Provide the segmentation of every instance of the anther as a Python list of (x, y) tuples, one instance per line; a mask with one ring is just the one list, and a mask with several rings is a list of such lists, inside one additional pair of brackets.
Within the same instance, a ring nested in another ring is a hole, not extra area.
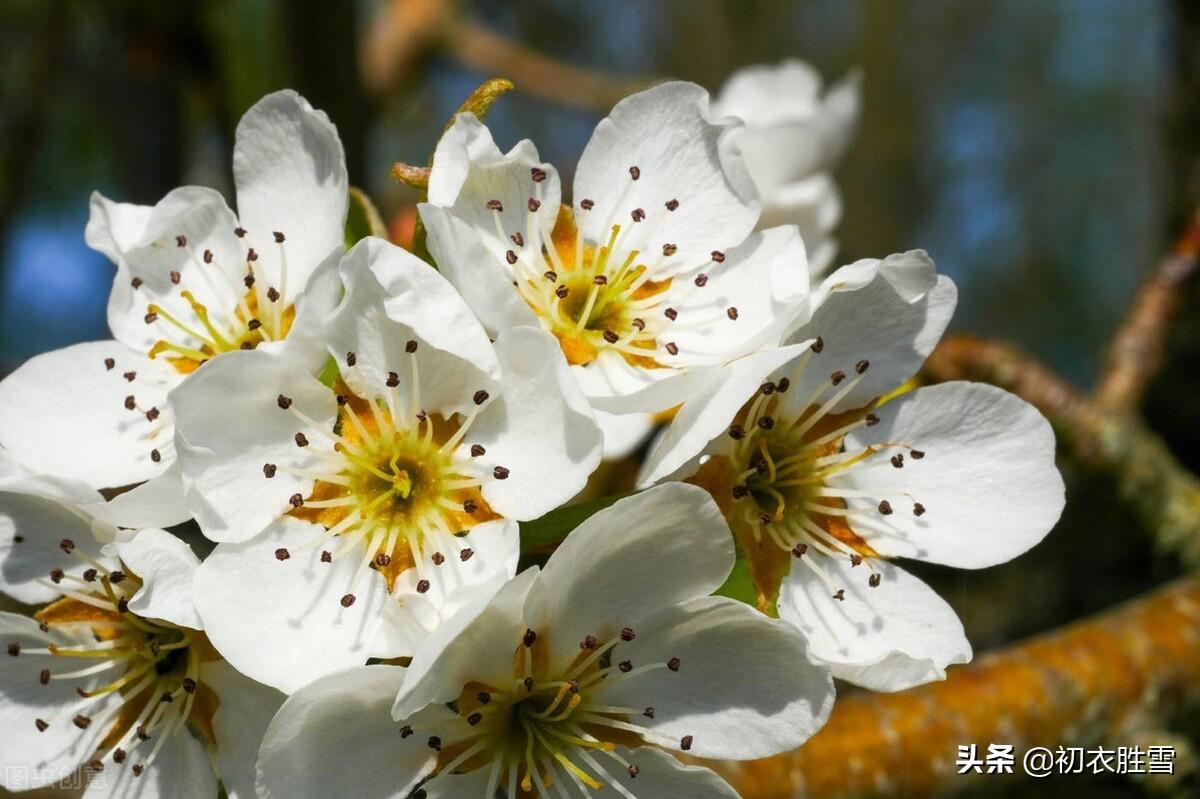
[(912, 449), (908, 454), (915, 460), (919, 460), (925, 458), (925, 453), (924, 451)]
[(175, 239), (177, 247), (181, 248), (186, 247), (188, 240), (186, 236), (181, 234), (176, 236)]
[(65, 538), (60, 541), (59, 547), (66, 553), (69, 554), (73, 552), (76, 547), (75, 543), (70, 539)]
[(824, 348), (824, 342), (822, 336), (817, 336), (816, 338), (810, 346), (811, 351), (818, 354), (822, 352)]
[(544, 278), (551, 282), (556, 282), (558, 276), (556, 272), (552, 270), (547, 270), (543, 275)]
[(251, 274), (247, 274), (243, 279), (244, 285), (248, 288), (253, 288), (256, 278)]
[(500, 466), (496, 466), (493, 470), (493, 476), (498, 480), (504, 480), (509, 477), (510, 471), (506, 467)]
[(532, 167), (530, 171), (531, 173), (531, 178), (535, 183), (539, 183), (545, 180), (547, 176), (546, 171), (538, 167)]
[(680, 746), (681, 750), (685, 751), (689, 751), (692, 747), (694, 739), (692, 735), (686, 735), (681, 739)]
[(65, 575), (64, 569), (59, 568), (53, 568), (49, 573), (49, 577), (54, 584), (60, 584)]
[(436, 736), (432, 736), (428, 739), (427, 744), (428, 746), (435, 751), (441, 751), (442, 746), (442, 742), (440, 737)]
[(335, 395), (335, 399), (338, 406), (344, 406), (348, 404), (349, 398), (346, 394), (342, 394), (338, 393), (340, 394)]
[(463, 509), (465, 513), (469, 514), (473, 514), (478, 508), (477, 504), (472, 499), (468, 499), (463, 502)]
[(598, 286), (602, 286), (606, 285), (608, 281), (607, 276), (602, 274), (603, 275), (596, 275), (593, 279), (593, 283)]
[(279, 231), (274, 231), (273, 236), (276, 243), (282, 243), (285, 241), (285, 237), (283, 233)]
[(487, 705), (491, 703), (492, 698), (490, 694), (486, 691), (482, 691), (476, 694), (476, 698), (481, 705)]
[(665, 205), (668, 211), (675, 211), (679, 206), (679, 201), (676, 199), (672, 199), (667, 201)]
[(833, 372), (830, 376), (830, 381), (833, 386), (837, 386), (838, 385), (845, 380), (846, 376), (844, 372), (840, 370)]
[(399, 729), (402, 739), (406, 739), (414, 734), (412, 727), (408, 725), (404, 725)]
[(765, 525), (769, 524), (772, 520), (771, 515), (765, 512), (761, 512), (758, 517), (758, 521), (762, 524)]
[(523, 680), (524, 686), (528, 692), (532, 692), (535, 685), (535, 682), (532, 677), (528, 677)]
[(435, 566), (439, 566), (445, 563), (445, 556), (440, 552), (434, 552), (432, 556), (431, 555), (431, 560)]
[(758, 427), (764, 430), (771, 430), (774, 426), (775, 422), (773, 418), (769, 416), (763, 416), (758, 419), (757, 424)]
[(633, 666), (632, 662), (628, 660), (623, 660), (618, 665), (618, 669), (623, 673), (628, 673), (633, 670)]
[(98, 575), (97, 569), (93, 568), (87, 568), (82, 574), (83, 579), (88, 582), (94, 582)]
[(855, 366), (855, 370), (857, 374), (862, 374), (866, 372), (869, 367), (869, 361), (865, 359), (858, 361)]
[(524, 634), (522, 640), (524, 646), (528, 648), (533, 646), (537, 639), (537, 635), (535, 631), (531, 629), (527, 629)]
[(734, 440), (742, 440), (745, 436), (745, 432), (743, 426), (736, 424), (730, 426), (728, 432), (730, 437)]
[(532, 197), (528, 199), (527, 207), (530, 212), (537, 212), (540, 208), (541, 202), (536, 199)]
[(429, 580), (425, 579), (421, 579), (416, 585), (416, 592), (419, 594), (424, 594), (428, 592), (431, 588), (431, 584)]
[(776, 386), (779, 393), (785, 393), (790, 386), (790, 381), (787, 377), (783, 377), (777, 382)]
[(251, 318), (247, 324), (247, 328), (251, 331), (257, 330), (262, 326), (262, 322), (256, 318)]
[(698, 287), (703, 287), (708, 283), (708, 277), (705, 273), (701, 273), (696, 276), (694, 280), (694, 284)]
[(467, 717), (467, 723), (471, 726), (477, 726), (483, 719), (483, 714), (476, 712)]
[(640, 178), (640, 168), (635, 165), (634, 166), (630, 166), (629, 171), (631, 178), (636, 181)]
[(609, 330), (605, 330), (602, 335), (605, 341), (611, 344), (617, 343), (620, 337), (613, 331)]
[(131, 411), (136, 409), (136, 399), (134, 395), (127, 395), (124, 401), (124, 406), (126, 409)]
[(280, 295), (277, 289), (273, 287), (268, 289), (267, 296), (269, 301), (273, 303), (280, 299)]
[(144, 764), (139, 763), (132, 766), (132, 771), (135, 777), (140, 777), (144, 772), (145, 767)]
[(160, 462), (162, 457), (160, 451), (156, 448), (151, 450), (150, 456), (152, 461), (156, 463)]
[(636, 637), (635, 631), (631, 627), (626, 627), (621, 630), (620, 636), (621, 640), (627, 642), (633, 641)]
[(652, 707), (646, 707), (643, 712), (644, 716), (651, 719), (655, 718), (655, 708), (651, 706)]
[(749, 495), (749, 490), (747, 486), (739, 484), (732, 487), (732, 496), (736, 499), (740, 499)]
[(524, 247), (524, 238), (521, 232), (518, 231), (512, 234), (510, 238), (514, 244), (518, 247)]
[(418, 348), (418, 342), (415, 340), (409, 340), (406, 344), (405, 349), (406, 353), (412, 354), (416, 352)]
[(723, 263), (726, 257), (724, 253), (720, 251), (715, 250), (711, 252), (711, 257), (714, 262), (719, 263)]
[(193, 679), (189, 677), (185, 677), (182, 682), (181, 686), (185, 692), (190, 694), (195, 693), (197, 686), (197, 682)]
[(399, 385), (399, 376), (397, 372), (393, 371), (389, 371), (386, 380), (387, 387), (394, 388)]
[(128, 611), (128, 601), (125, 597), (121, 597), (117, 604), (117, 608), (118, 612), (123, 614)]
[(290, 496), (288, 502), (292, 507), (296, 508), (300, 508), (303, 504), (304, 501), (302, 496), (300, 493), (296, 493)]
[(507, 262), (511, 265), (517, 263), (518, 259), (516, 252), (510, 249), (506, 251), (505, 257)]
[(893, 467), (898, 469), (903, 468), (904, 462), (904, 458), (903, 454), (897, 453), (891, 457), (890, 461)]
[(473, 396), (473, 400), (476, 405), (481, 405), (487, 401), (489, 397), (489, 393), (485, 390), (477, 390)]
[(212, 264), (214, 256), (211, 250), (206, 249), (203, 254), (203, 260), (205, 264)]
[(503, 212), (503, 205), (501, 201), (497, 199), (489, 199), (486, 204), (487, 209), (494, 211)]
[(35, 721), (35, 725), (39, 732), (43, 732), (50, 726), (47, 722), (40, 718), (36, 718)]
[(125, 750), (118, 747), (114, 750), (113, 755), (113, 759), (115, 763), (119, 764), (124, 763), (127, 757), (127, 754)]
[(348, 593), (341, 598), (340, 603), (343, 608), (349, 608), (355, 603), (356, 599), (355, 595)]
[(630, 778), (636, 778), (640, 772), (640, 769), (635, 765), (630, 765), (627, 770)]
[(247, 232), (244, 228), (239, 226), (234, 229), (234, 232), (237, 237), (241, 238), (245, 237)]
[(669, 354), (673, 356), (678, 354), (679, 350), (677, 345), (673, 342), (667, 342), (665, 348)]
[(644, 210), (640, 208), (635, 208), (631, 213), (631, 217), (634, 222), (639, 222), (643, 221), (646, 217)]
[(880, 420), (878, 416), (872, 413), (868, 413), (865, 418), (865, 422), (868, 427), (878, 424)]
[(131, 285), (134, 290), (138, 289), (143, 284), (143, 280), (139, 277), (134, 277), (131, 281)]
[(760, 388), (760, 390), (764, 396), (769, 396), (775, 392), (777, 387), (775, 383), (770, 381), (766, 381)]
[(868, 585), (873, 588), (878, 587), (881, 582), (881, 575), (878, 573), (874, 573), (870, 575), (868, 581)]
[(727, 308), (726, 314), (730, 320), (738, 320), (738, 311), (736, 307), (731, 307)]
[(176, 285), (180, 284), (181, 280), (181, 272), (173, 270), (169, 272), (169, 278), (172, 284)]
[(151, 407), (145, 414), (146, 419), (151, 422), (155, 421), (160, 415), (160, 411), (155, 407)]
[(681, 660), (677, 657), (673, 657), (667, 662), (667, 666), (670, 671), (675, 672), (679, 672), (681, 665)]
[(74, 716), (72, 721), (77, 728), (81, 729), (87, 729), (91, 722), (91, 720), (88, 716), (81, 714)]
[(115, 366), (115, 360), (110, 357), (104, 359), (104, 363), (107, 371), (111, 371)]
[(294, 437), (295, 442), (298, 447), (304, 447), (308, 446), (309, 442), (306, 436), (301, 432), (297, 432)]
[(668, 307), (664, 312), (664, 314), (669, 320), (674, 321), (677, 319), (678, 313), (675, 308)]
[(801, 543), (792, 549), (792, 553), (794, 557), (799, 558), (803, 556), (807, 552), (808, 548), (808, 544)]
[(643, 331), (645, 328), (645, 323), (643, 319), (635, 317), (631, 322), (632, 327), (639, 331)]
[(595, 636), (589, 634), (581, 641), (580, 648), (584, 650), (594, 650), (596, 647), (598, 642)]
[(893, 513), (893, 509), (889, 501), (885, 499), (879, 502), (878, 507), (878, 511), (883, 515), (889, 515)]
[(850, 560), (852, 567), (856, 567), (862, 563), (863, 559), (861, 555), (857, 554), (852, 554)]
[(913, 512), (915, 516), (922, 516), (926, 511), (925, 507), (920, 503), (918, 502), (913, 504)]
[(486, 453), (486, 449), (482, 445), (478, 444), (473, 444), (470, 448), (470, 454), (474, 457), (480, 457)]
[(7, 653), (11, 656), (16, 657), (20, 655), (21, 648), (19, 642), (12, 642), (7, 645)]
[(122, 582), (126, 579), (126, 575), (120, 571), (115, 570), (110, 573), (109, 577), (110, 583), (114, 584), (118, 584)]
[(254, 248), (250, 248), (247, 253), (246, 258), (247, 262), (253, 262), (258, 260), (258, 254)]
[(290, 553), (288, 549), (280, 547), (276, 549), (274, 553), (276, 559), (280, 561), (287, 561), (290, 557)]
[(845, 598), (845, 594), (844, 589), (838, 589), (831, 597), (837, 600), (844, 602)]
[(136, 371), (125, 371), (122, 376), (128, 382), (132, 382), (136, 379), (137, 375)]
[(555, 294), (558, 298), (563, 299), (567, 297), (569, 293), (569, 289), (564, 285), (559, 285), (555, 290)]
[(583, 210), (591, 210), (594, 206), (594, 201), (586, 198), (581, 201), (580, 205)]
[(158, 317), (155, 312), (148, 312), (144, 317), (144, 322), (147, 324), (152, 324), (156, 321)]
[(320, 557), (320, 561), (323, 563), (332, 563), (332, 553), (327, 550), (322, 550)]
[(48, 685), (51, 677), (51, 673), (49, 669), (42, 669), (39, 675), (39, 681), (41, 685)]
[(470, 560), (474, 553), (472, 548), (465, 548), (460, 551), (459, 555), (461, 562), (466, 562)]
[(357, 361), (357, 357), (355, 352), (349, 351), (346, 355), (346, 360), (347, 366), (352, 367), (356, 365)]
[(667, 243), (663, 245), (662, 250), (664, 256), (669, 256), (674, 255), (677, 251), (677, 246), (672, 243)]

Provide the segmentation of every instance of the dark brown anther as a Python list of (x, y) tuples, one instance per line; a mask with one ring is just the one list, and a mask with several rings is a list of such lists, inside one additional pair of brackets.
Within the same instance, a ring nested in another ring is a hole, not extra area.
[(868, 413), (865, 418), (865, 422), (868, 427), (878, 424), (880, 420), (878, 416), (872, 413)]
[(502, 212), (503, 210), (503, 205), (501, 201), (497, 199), (489, 199), (486, 204), (486, 208), (493, 211)]
[(54, 584), (60, 584), (65, 575), (64, 569), (59, 568), (53, 568), (49, 573), (49, 577)]
[(7, 652), (9, 656), (16, 657), (20, 655), (21, 647), (19, 642), (12, 642), (7, 645)]
[(137, 375), (136, 371), (125, 371), (122, 376), (128, 382), (132, 382), (136, 379)]
[(861, 564), (863, 561), (862, 555), (854, 554), (850, 556), (850, 560), (852, 567), (856, 567)]
[(878, 573), (874, 573), (870, 575), (868, 581), (868, 585), (873, 588), (878, 587), (881, 582), (881, 575)]
[(655, 718), (655, 707), (646, 707), (643, 712), (644, 716), (651, 719)]
[(532, 198), (528, 198), (527, 207), (530, 212), (536, 212), (540, 209), (541, 203), (538, 199)]
[(35, 721), (35, 726), (39, 732), (43, 732), (50, 726), (47, 722), (40, 718), (36, 718)]
[(618, 669), (623, 673), (628, 673), (633, 670), (633, 666), (632, 662), (628, 660), (623, 660), (618, 665)]
[(392, 558), (386, 553), (380, 552), (375, 555), (374, 564), (380, 568), (384, 568), (390, 565)]
[(629, 775), (631, 779), (637, 777), (641, 770), (635, 765), (630, 765), (627, 769)]
[(127, 755), (126, 751), (119, 747), (114, 750), (113, 755), (113, 761), (118, 764), (125, 762)]
[(584, 198), (581, 202), (580, 205), (583, 210), (591, 210), (594, 206), (593, 200)]
[(432, 556), (431, 555), (431, 560), (435, 566), (440, 566), (444, 564), (445, 560), (445, 556), (440, 552), (434, 552)]
[(138, 739), (142, 741), (146, 741), (150, 739), (147, 728), (143, 725), (139, 725), (136, 729), (135, 734)]
[(772, 520), (771, 515), (765, 512), (761, 512), (757, 517), (760, 524), (765, 525), (770, 524)]
[(567, 297), (569, 293), (569, 289), (564, 285), (560, 285), (555, 289), (555, 293), (558, 298), (563, 299)]
[(123, 614), (128, 611), (128, 601), (126, 597), (121, 597), (117, 604), (117, 608), (118, 612)]
[(726, 313), (727, 317), (731, 320), (738, 320), (738, 311), (736, 307), (731, 306), (727, 309)]
[(441, 751), (442, 747), (442, 742), (440, 737), (436, 736), (432, 736), (428, 739), (427, 744), (428, 746), (435, 751)]
[(82, 574), (83, 579), (88, 582), (94, 582), (98, 575), (97, 569), (93, 568), (87, 568)]
[(544, 278), (551, 282), (555, 282), (558, 276), (556, 272), (552, 270), (547, 270), (543, 275)]
[(404, 725), (400, 727), (399, 731), (402, 739), (406, 739), (412, 736), (414, 732), (411, 726), (407, 725)]
[(336, 402), (339, 407), (344, 406), (348, 404), (349, 398), (346, 394), (336, 394), (335, 397)]
[(343, 608), (349, 608), (355, 603), (356, 599), (355, 595), (348, 593), (341, 598), (340, 603)]
[(837, 386), (838, 385), (845, 380), (846, 376), (844, 372), (840, 370), (833, 372), (830, 376), (830, 381), (833, 386)]
[(474, 554), (473, 549), (469, 548), (465, 548), (459, 552), (460, 561), (465, 562), (469, 561)]
[(544, 169), (537, 167), (532, 167), (530, 171), (531, 173), (531, 179), (536, 183), (541, 183), (546, 179), (547, 173)]
[(289, 503), (292, 507), (296, 508), (300, 508), (304, 504), (303, 496), (299, 493), (295, 493), (289, 497)]
[(620, 637), (622, 641), (629, 642), (635, 640), (636, 634), (634, 630), (630, 627), (626, 627), (621, 630)]
[(640, 178), (640, 168), (635, 165), (629, 168), (629, 173), (634, 182)]
[(136, 409), (136, 399), (134, 395), (127, 395), (124, 401), (124, 406), (126, 409), (131, 411)]
[(476, 698), (480, 704), (485, 706), (491, 703), (492, 697), (490, 693), (482, 691), (476, 694)]
[(593, 283), (598, 286), (603, 286), (607, 284), (608, 280), (606, 275), (596, 275), (593, 279)]
[(261, 328), (262, 324), (260, 320), (256, 318), (251, 318), (247, 324), (247, 328), (251, 331)]
[(498, 480), (504, 480), (508, 478), (511, 472), (506, 467), (500, 466), (496, 466), (493, 470), (493, 476)]
[(307, 438), (302, 432), (295, 433), (294, 440), (298, 447), (305, 447), (309, 445), (309, 442)]
[(467, 723), (471, 726), (477, 726), (483, 719), (483, 714), (476, 712), (467, 717)]
[(818, 354), (822, 352), (824, 348), (824, 342), (822, 336), (817, 336), (816, 338), (810, 346), (811, 351)]
[(477, 405), (481, 405), (489, 399), (489, 393), (485, 390), (478, 390), (473, 395), (473, 402)]
[(474, 457), (480, 457), (486, 453), (486, 449), (482, 445), (478, 444), (473, 444), (470, 448), (470, 454)]
[(188, 240), (186, 235), (179, 234), (175, 238), (177, 247), (181, 248), (186, 247)]
[(477, 504), (474, 500), (468, 499), (463, 502), (463, 509), (465, 513), (470, 514), (475, 513), (478, 508)]
[(611, 344), (616, 344), (619, 340), (619, 336), (613, 331), (609, 330), (605, 330), (602, 335), (605, 341)]
[(70, 539), (65, 538), (60, 541), (59, 547), (66, 553), (69, 554), (73, 552), (76, 547), (75, 543)]
[(104, 363), (106, 371), (110, 371), (115, 368), (115, 360), (110, 357), (104, 359)]
[(415, 340), (410, 340), (406, 342), (405, 349), (406, 353), (411, 354), (415, 353), (418, 348), (418, 342)]
[(256, 280), (253, 274), (247, 274), (243, 279), (244, 285), (248, 288), (252, 288), (254, 285)]
[(523, 684), (528, 692), (532, 692), (535, 685), (535, 683), (532, 677), (528, 677), (523, 680)]
[(273, 303), (279, 300), (281, 295), (276, 288), (270, 287), (267, 292), (267, 297), (269, 301)]
[(393, 371), (389, 371), (386, 380), (387, 387), (394, 388), (399, 385), (399, 376), (397, 372)]
[(777, 382), (776, 386), (778, 393), (785, 393), (790, 386), (790, 381), (787, 377), (783, 377)]
[(269, 479), (274, 477), (277, 471), (277, 467), (275, 464), (267, 463), (263, 465), (263, 472), (265, 477)]
[(156, 321), (158, 317), (157, 313), (153, 312), (149, 312), (143, 317), (146, 324), (152, 324)]
[(921, 503), (917, 502), (913, 506), (913, 512), (915, 516), (922, 516), (926, 511), (925, 507)]
[(672, 243), (665, 243), (662, 248), (662, 252), (664, 256), (670, 256), (674, 255), (677, 251), (677, 246)]
[(631, 213), (631, 217), (633, 222), (637, 223), (643, 221), (646, 217), (644, 210), (640, 208), (635, 208)]
[(807, 552), (808, 548), (808, 544), (801, 543), (792, 549), (792, 553), (794, 557), (800, 558)]
[(769, 396), (775, 393), (777, 387), (775, 383), (767, 380), (760, 388), (761, 393), (767, 396)]
[(685, 751), (689, 751), (692, 747), (694, 739), (692, 735), (688, 735), (681, 738), (680, 746), (681, 750)]
[(51, 677), (51, 673), (49, 669), (42, 669), (39, 675), (39, 683), (44, 686), (49, 684)]
[(878, 505), (878, 511), (883, 515), (889, 515), (893, 513), (893, 509), (889, 501), (885, 499), (880, 501)]
[(93, 759), (86, 764), (85, 771), (92, 773), (101, 772), (104, 768), (103, 762), (97, 759)]
[(204, 264), (210, 264), (213, 262), (214, 256), (211, 250), (205, 249), (202, 256)]
[(273, 236), (276, 243), (282, 243), (285, 241), (285, 237), (283, 233), (279, 231), (274, 231)]
[(588, 634), (581, 642), (579, 647), (583, 650), (594, 650), (596, 647), (598, 642), (595, 636)]
[(144, 764), (139, 763), (132, 766), (132, 772), (135, 777), (140, 777), (144, 772), (145, 768)]
[(193, 679), (189, 677), (185, 677), (181, 684), (182, 687), (185, 692), (191, 694), (195, 693), (197, 686), (197, 682)]
[(511, 241), (518, 247), (524, 247), (524, 238), (521, 232), (518, 231), (510, 236)]
[(234, 229), (234, 232), (237, 237), (241, 238), (245, 237), (247, 232), (244, 228), (239, 226)]
[(866, 372), (869, 367), (869, 360), (863, 359), (856, 363), (855, 368), (856, 373), (860, 375)]
[(681, 660), (677, 657), (673, 657), (667, 662), (667, 666), (670, 671), (675, 672), (679, 672), (681, 665)]
[(131, 284), (132, 288), (136, 290), (143, 285), (143, 280), (139, 277), (135, 277), (131, 279)]
[(669, 307), (664, 311), (664, 314), (669, 320), (674, 321), (677, 319), (678, 313), (676, 309)]
[(81, 729), (87, 729), (91, 722), (90, 717), (80, 714), (74, 717), (72, 721), (77, 728)]
[(740, 484), (733, 486), (731, 492), (734, 499), (740, 499), (749, 495), (749, 490), (747, 486)]
[(745, 436), (745, 429), (740, 425), (734, 424), (730, 426), (728, 432), (730, 437), (734, 440), (742, 440)]
[(674, 356), (678, 354), (679, 350), (677, 344), (674, 342), (666, 342), (665, 348), (670, 355)]
[(162, 457), (160, 451), (156, 448), (151, 450), (150, 456), (152, 461), (156, 463), (161, 462)]
[(348, 367), (352, 367), (356, 365), (357, 361), (357, 357), (355, 352), (349, 351), (346, 355), (346, 362)]
[(416, 585), (416, 592), (419, 594), (424, 594), (428, 592), (431, 588), (431, 584), (429, 580), (425, 579), (420, 579)]
[(640, 332), (645, 329), (645, 323), (643, 319), (635, 317), (631, 322), (631, 326)]
[(122, 572), (118, 570), (113, 570), (108, 577), (111, 584), (120, 584), (126, 579), (126, 575)]
[(151, 407), (145, 414), (146, 419), (151, 422), (155, 421), (160, 415), (160, 411), (155, 407)]
[(839, 601), (845, 601), (845, 594), (844, 589), (838, 589), (831, 597)]
[(537, 639), (537, 633), (531, 629), (527, 629), (523, 635), (522, 642), (525, 647), (529, 648), (533, 646)]
[(919, 460), (925, 458), (925, 452), (920, 450), (912, 449), (909, 453), (910, 457), (915, 460)]
[(517, 263), (518, 259), (516, 252), (510, 249), (506, 251), (505, 257), (507, 262), (512, 265)]
[(773, 418), (769, 416), (762, 416), (757, 421), (757, 425), (760, 429), (767, 430), (773, 429), (775, 422)]
[(172, 283), (176, 285), (180, 284), (181, 280), (181, 273), (177, 271), (170, 271), (169, 274), (169, 278)]
[(711, 252), (711, 257), (714, 262), (718, 263), (722, 263), (725, 261), (726, 257), (725, 253), (715, 250)]
[(320, 562), (325, 563), (332, 563), (332, 553), (326, 550), (322, 550), (320, 557)]
[(250, 248), (247, 253), (246, 258), (248, 262), (254, 262), (258, 260), (258, 254), (254, 248)]
[(679, 201), (676, 199), (672, 199), (667, 201), (665, 205), (668, 211), (675, 211), (679, 206)]
[(904, 458), (903, 454), (897, 453), (891, 457), (890, 461), (893, 466), (898, 469), (903, 468), (904, 462)]
[(274, 553), (275, 557), (278, 561), (287, 561), (290, 557), (290, 553), (288, 549), (280, 547), (276, 549)]
[(705, 273), (701, 273), (696, 276), (693, 282), (698, 287), (703, 287), (707, 285), (708, 281), (708, 277)]

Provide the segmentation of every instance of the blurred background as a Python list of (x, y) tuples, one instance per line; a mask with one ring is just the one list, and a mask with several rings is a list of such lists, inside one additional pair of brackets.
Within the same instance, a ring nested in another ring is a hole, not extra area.
[[(97, 189), (118, 200), (151, 204), (176, 185), (195, 183), (230, 191), (230, 149), (237, 118), (262, 94), (281, 87), (297, 88), (336, 122), (347, 151), (352, 183), (367, 189), (399, 236), (410, 223), (414, 193), (388, 178), (393, 160), (425, 164), (448, 117), (478, 82), (497, 75), (514, 79), (518, 89), (496, 104), (488, 120), (502, 148), (529, 137), (568, 179), (595, 123), (622, 94), (659, 77), (687, 78), (716, 90), (736, 67), (796, 57), (812, 62), (830, 83), (860, 67), (865, 101), (859, 131), (836, 175), (844, 198), (840, 262), (922, 246), (957, 283), (962, 297), (953, 328), (1013, 341), (1084, 388), (1095, 378), (1104, 348), (1133, 291), (1192, 212), (1200, 120), (1200, 12), (1192, 3), (1109, 0), (850, 1), (638, 0), (453, 2), (433, 0), (210, 0), (206, 2), (3, 0), (0, 14), (0, 376), (37, 352), (107, 336), (104, 310), (113, 267), (82, 240), (89, 193)], [(1111, 499), (1111, 487), (1064, 464), (1070, 491), (1067, 515), (1045, 544), (1009, 565), (974, 574), (916, 568), (957, 608), (978, 651), (1093, 613), (1157, 584), (1177, 572)], [(1148, 399), (1149, 420), (1193, 469), (1198, 465), (1200, 401), (1194, 398), (1200, 321), (1188, 312), (1168, 369)], [(1123, 780), (1077, 779), (1031, 785), (1029, 791), (1127, 796)]]

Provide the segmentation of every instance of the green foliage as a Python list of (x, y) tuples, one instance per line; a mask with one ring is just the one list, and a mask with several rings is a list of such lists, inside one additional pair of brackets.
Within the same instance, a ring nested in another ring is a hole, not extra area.
[(521, 549), (523, 554), (549, 554), (573, 530), (593, 515), (620, 500), (637, 492), (625, 492), (596, 500), (558, 508), (534, 520), (520, 524)]
[(348, 249), (366, 236), (375, 236), (387, 239), (387, 233), (386, 226), (379, 212), (373, 203), (363, 190), (352, 186), (349, 191), (349, 208), (345, 228), (345, 244)]

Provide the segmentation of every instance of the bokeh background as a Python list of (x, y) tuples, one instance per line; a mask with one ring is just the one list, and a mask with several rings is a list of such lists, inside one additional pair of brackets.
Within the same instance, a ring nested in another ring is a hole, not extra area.
[[(153, 0), (2, 0), (0, 15), (0, 376), (38, 352), (107, 336), (104, 309), (113, 267), (82, 240), (89, 192), (97, 188), (115, 199), (151, 204), (176, 185), (198, 183), (229, 191), (232, 132), (241, 113), (266, 91), (292, 86), (328, 112), (342, 133), (353, 183), (366, 189), (399, 232), (416, 196), (388, 178), (393, 160), (425, 163), (448, 116), (479, 81), (500, 74), (519, 85), (493, 109), (489, 122), (503, 148), (528, 136), (567, 180), (593, 126), (623, 90), (666, 75), (716, 88), (739, 66), (797, 56), (813, 63), (830, 82), (856, 67), (863, 71), (864, 111), (859, 132), (837, 176), (844, 195), (840, 262), (922, 246), (961, 287), (955, 328), (1013, 341), (1085, 388), (1094, 380), (1107, 339), (1137, 286), (1190, 213), (1200, 141), (1200, 12), (1187, 0), (974, 0), (967, 2), (864, 0), (479, 1), (399, 0), (208, 0), (202, 3)], [(1099, 611), (1165, 580), (1180, 568), (1154, 551), (1133, 520), (1111, 501), (1111, 487), (1064, 464), (1070, 489), (1067, 516), (1043, 546), (1010, 564), (975, 574), (916, 568), (958, 609), (979, 651)], [(1193, 468), (1200, 436), (1195, 313), (1189, 317), (1148, 403), (1149, 420)], [(1027, 787), (1038, 794), (1130, 795), (1122, 780), (1076, 779)]]

